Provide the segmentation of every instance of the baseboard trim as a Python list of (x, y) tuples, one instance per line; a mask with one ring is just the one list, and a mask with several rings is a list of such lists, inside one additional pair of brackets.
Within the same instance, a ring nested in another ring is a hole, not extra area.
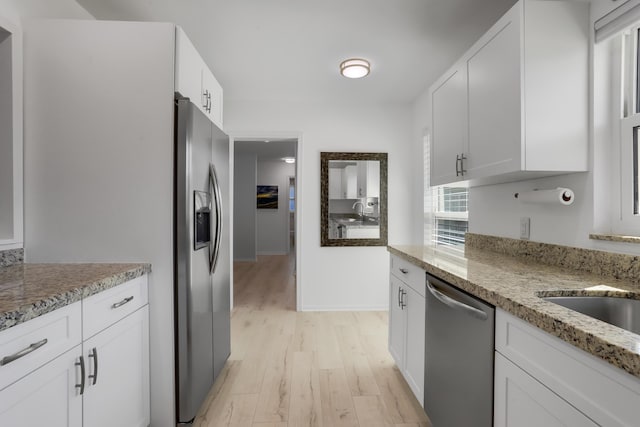
[(241, 262), (257, 262), (257, 258), (234, 258), (233, 261), (236, 262), (236, 261)]
[(319, 306), (307, 306), (303, 305), (299, 311), (317, 311), (321, 312), (336, 311), (388, 311), (388, 305), (378, 306), (339, 306), (335, 307)]
[(257, 252), (257, 254), (258, 256), (263, 255), (268, 255), (266, 256), (273, 255), (286, 255), (289, 253), (282, 251), (272, 251), (274, 252), (268, 251), (264, 251), (266, 252)]

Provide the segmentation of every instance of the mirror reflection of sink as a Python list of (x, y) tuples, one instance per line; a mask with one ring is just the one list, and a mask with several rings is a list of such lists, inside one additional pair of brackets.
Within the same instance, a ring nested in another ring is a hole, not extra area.
[(614, 297), (578, 296), (563, 296), (561, 297), (543, 297), (542, 299), (565, 307), (637, 334), (640, 334), (640, 300)]

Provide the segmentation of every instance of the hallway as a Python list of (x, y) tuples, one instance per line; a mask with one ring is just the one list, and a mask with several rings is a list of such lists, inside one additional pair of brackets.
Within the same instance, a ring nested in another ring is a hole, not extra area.
[(231, 355), (193, 424), (200, 427), (237, 426), (241, 427), (364, 426), (429, 427), (427, 419), (387, 351), (387, 312), (295, 312), (295, 278), (293, 274), (293, 257), (286, 256), (259, 256), (257, 262), (234, 262), (234, 307), (231, 320)]

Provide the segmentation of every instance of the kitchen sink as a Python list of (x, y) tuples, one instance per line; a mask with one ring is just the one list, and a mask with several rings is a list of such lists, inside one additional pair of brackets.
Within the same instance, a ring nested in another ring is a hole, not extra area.
[(621, 328), (640, 335), (640, 300), (612, 297), (578, 296), (563, 297), (545, 297), (541, 299), (557, 304)]

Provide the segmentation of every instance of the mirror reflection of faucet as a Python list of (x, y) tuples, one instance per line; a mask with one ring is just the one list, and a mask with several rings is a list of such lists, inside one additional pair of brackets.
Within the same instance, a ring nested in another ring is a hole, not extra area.
[(361, 206), (361, 210), (359, 215), (360, 217), (364, 216), (364, 213), (365, 207), (364, 203), (360, 201), (356, 201), (352, 206), (352, 209), (354, 209), (357, 215), (358, 211), (356, 210), (356, 206), (359, 205)]

